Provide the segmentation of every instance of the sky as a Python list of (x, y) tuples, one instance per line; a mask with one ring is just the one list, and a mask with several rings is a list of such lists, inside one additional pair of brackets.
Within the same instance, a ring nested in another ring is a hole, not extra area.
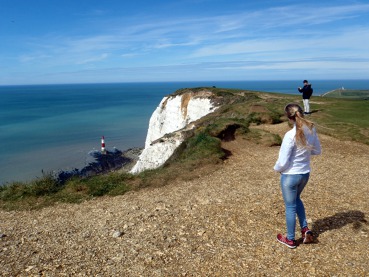
[(213, 0), (52, 0), (0, 0), (0, 85), (85, 83), (140, 82), (263, 80), (338, 79), (369, 79), (369, 0), (315, 0), (307, 1), (289, 0), (285, 1)]

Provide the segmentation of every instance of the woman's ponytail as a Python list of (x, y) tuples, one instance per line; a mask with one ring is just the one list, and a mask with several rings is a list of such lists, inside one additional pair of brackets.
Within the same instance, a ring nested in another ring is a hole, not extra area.
[(305, 119), (304, 116), (302, 108), (297, 104), (295, 103), (290, 103), (285, 107), (285, 111), (288, 118), (292, 120), (296, 123), (296, 143), (298, 146), (305, 147), (307, 146), (307, 144), (304, 132), (303, 127), (305, 124), (311, 131), (314, 125), (311, 121)]

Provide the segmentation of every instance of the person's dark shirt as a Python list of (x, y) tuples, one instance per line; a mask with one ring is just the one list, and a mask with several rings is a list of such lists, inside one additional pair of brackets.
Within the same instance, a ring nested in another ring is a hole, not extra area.
[(302, 93), (302, 98), (305, 99), (310, 99), (311, 96), (313, 92), (313, 89), (311, 88), (311, 84), (307, 84), (302, 88), (298, 88), (299, 92)]

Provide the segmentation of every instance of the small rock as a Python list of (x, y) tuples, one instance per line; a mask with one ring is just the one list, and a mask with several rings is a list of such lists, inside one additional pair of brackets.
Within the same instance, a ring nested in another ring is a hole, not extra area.
[(31, 271), (34, 267), (35, 269), (35, 266), (29, 266), (24, 270), (27, 272)]
[(2, 233), (0, 233), (0, 238), (2, 238), (6, 237), (6, 235)]
[(82, 238), (86, 239), (90, 237), (91, 235), (89, 231), (87, 231), (82, 234)]
[(115, 231), (112, 236), (115, 238), (121, 237), (123, 234), (123, 232), (117, 231)]
[(203, 236), (206, 232), (206, 230), (202, 229), (200, 230), (198, 230), (198, 236)]

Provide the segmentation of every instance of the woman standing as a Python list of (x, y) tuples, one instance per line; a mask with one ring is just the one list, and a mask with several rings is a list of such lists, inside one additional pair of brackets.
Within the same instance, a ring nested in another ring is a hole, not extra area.
[(317, 155), (321, 153), (321, 146), (314, 125), (311, 121), (305, 119), (302, 108), (298, 104), (292, 103), (285, 106), (285, 112), (290, 122), (294, 124), (293, 128), (285, 134), (280, 150), (278, 159), (273, 169), (282, 174), (280, 180), (282, 193), (285, 205), (285, 209), (287, 230), (287, 235), (278, 234), (276, 239), (280, 242), (291, 248), (296, 248), (297, 245), (295, 239), (296, 213), (298, 218), (302, 233), (303, 243), (308, 243), (313, 241), (313, 234), (309, 229), (307, 223), (304, 205), (300, 197), (303, 190), (309, 179), (310, 173), (310, 161), (311, 155)]

